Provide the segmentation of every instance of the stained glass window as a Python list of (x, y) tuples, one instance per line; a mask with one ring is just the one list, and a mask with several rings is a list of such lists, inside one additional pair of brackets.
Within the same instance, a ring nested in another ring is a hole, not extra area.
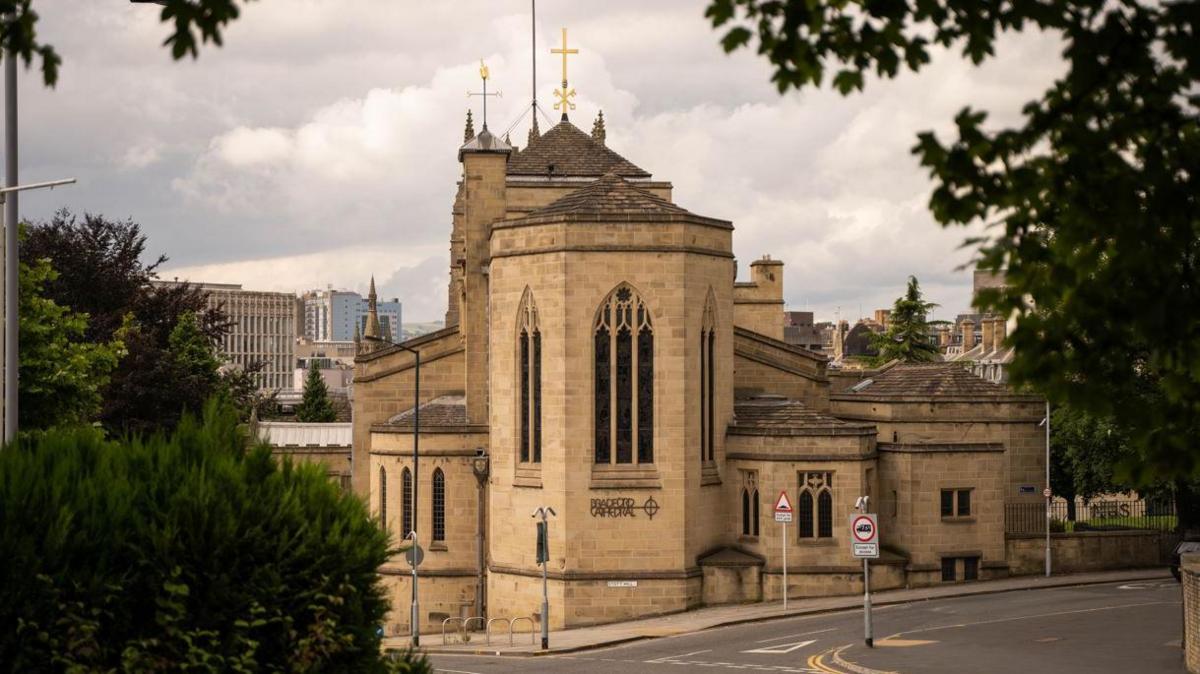
[(411, 513), (413, 489), (412, 476), (408, 468), (404, 468), (402, 472), (402, 501), (401, 505), (402, 521), (402, 537), (407, 537), (412, 530), (412, 513)]
[(541, 342), (537, 308), (528, 290), (523, 298), (518, 316), (519, 329), (518, 338), (518, 385), (520, 400), (519, 413), (519, 458), (522, 463), (528, 462), (541, 463)]
[(654, 396), (653, 387), (654, 350), (652, 325), (649, 311), (639, 297), (628, 286), (621, 286), (607, 298), (598, 312), (594, 335), (595, 368), (594, 413), (595, 462), (600, 463), (653, 463)]
[(445, 478), (442, 470), (438, 468), (434, 470), (432, 481), (432, 506), (431, 510), (432, 520), (432, 541), (445, 541)]

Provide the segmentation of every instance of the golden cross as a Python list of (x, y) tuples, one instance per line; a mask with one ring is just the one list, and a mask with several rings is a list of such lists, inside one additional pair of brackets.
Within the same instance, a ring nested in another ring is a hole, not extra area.
[(570, 99), (574, 97), (575, 93), (574, 89), (568, 89), (567, 60), (568, 55), (579, 54), (579, 49), (571, 49), (567, 47), (567, 30), (564, 26), (562, 29), (562, 48), (553, 48), (550, 50), (552, 54), (561, 54), (562, 58), (562, 85), (561, 89), (556, 89), (554, 93), (559, 100), (553, 105), (553, 109), (557, 110), (561, 109), (565, 118), (567, 109), (575, 109), (575, 105)]

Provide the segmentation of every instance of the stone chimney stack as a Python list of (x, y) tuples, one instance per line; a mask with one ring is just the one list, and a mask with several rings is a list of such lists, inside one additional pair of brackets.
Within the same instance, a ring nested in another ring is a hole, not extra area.
[(945, 326), (941, 326), (938, 330), (939, 347), (944, 348), (949, 347), (952, 341), (951, 329)]
[(1007, 321), (1002, 318), (996, 318), (994, 332), (993, 336), (994, 340), (994, 350), (998, 352), (1005, 348), (1003, 343), (1006, 337)]
[(963, 352), (969, 351), (974, 345), (974, 321), (970, 319), (964, 319), (961, 324)]
[(994, 321), (992, 316), (985, 316), (981, 319), (982, 337), (982, 349), (984, 353), (991, 351), (994, 343)]

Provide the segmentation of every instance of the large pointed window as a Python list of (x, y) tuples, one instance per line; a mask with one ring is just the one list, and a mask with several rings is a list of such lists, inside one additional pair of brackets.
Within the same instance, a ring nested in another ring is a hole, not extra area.
[(798, 510), (799, 521), (798, 526), (800, 538), (831, 538), (833, 534), (833, 521), (832, 472), (805, 472), (800, 474), (799, 505)]
[(445, 477), (441, 468), (436, 468), (432, 477), (432, 506), (431, 510), (432, 522), (432, 541), (441, 542), (445, 540)]
[(402, 472), (402, 500), (401, 505), (402, 533), (402, 537), (407, 538), (412, 529), (412, 500), (413, 490), (412, 475), (408, 468), (404, 468)]
[(652, 323), (649, 310), (631, 287), (623, 284), (611, 293), (600, 306), (594, 330), (595, 373), (594, 378), (594, 455), (596, 463), (638, 463), (653, 463), (654, 407), (654, 351)]
[(715, 313), (715, 297), (710, 287), (706, 300), (702, 318), (699, 349), (700, 359), (699, 377), (700, 401), (700, 426), (701, 434), (700, 453), (702, 461), (714, 461), (714, 381)]
[(537, 309), (531, 294), (526, 290), (518, 316), (518, 367), (520, 404), (519, 409), (519, 456), (522, 463), (541, 463), (542, 429), (541, 410), (542, 406), (541, 383), (541, 340)]

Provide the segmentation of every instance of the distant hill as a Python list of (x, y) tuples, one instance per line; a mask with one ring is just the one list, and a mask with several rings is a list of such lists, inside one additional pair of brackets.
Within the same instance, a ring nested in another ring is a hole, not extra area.
[(420, 323), (404, 323), (402, 330), (402, 339), (405, 340), (417, 337), (442, 329), (444, 326), (444, 321), (431, 321)]

